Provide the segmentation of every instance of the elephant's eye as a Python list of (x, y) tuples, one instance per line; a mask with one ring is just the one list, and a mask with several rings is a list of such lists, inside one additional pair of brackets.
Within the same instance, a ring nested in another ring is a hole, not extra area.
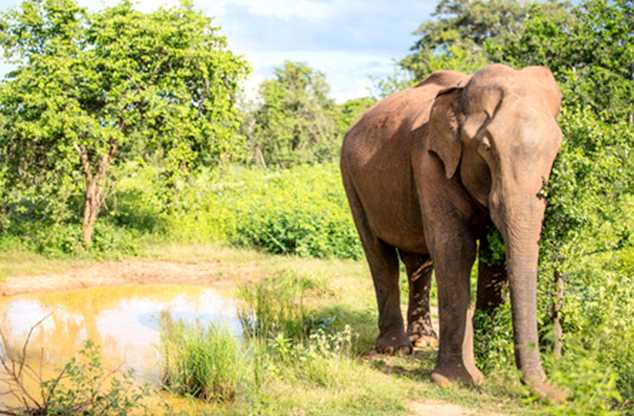
[(480, 145), (482, 150), (487, 152), (490, 151), (490, 147), (491, 148), (489, 139), (487, 137), (483, 137)]

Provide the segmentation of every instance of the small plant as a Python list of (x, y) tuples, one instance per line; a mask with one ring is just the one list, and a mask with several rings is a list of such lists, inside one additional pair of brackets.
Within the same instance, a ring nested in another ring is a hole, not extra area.
[[(72, 358), (54, 378), (43, 380), (41, 373), (42, 362), (37, 369), (27, 362), (27, 347), (34, 329), (42, 323), (45, 317), (31, 329), (21, 349), (16, 350), (11, 345), (0, 328), (0, 336), (2, 345), (0, 349), (0, 363), (6, 375), (3, 381), (8, 385), (8, 393), (22, 405), (16, 407), (0, 409), (0, 414), (19, 416), (30, 415), (50, 415), (67, 416), (76, 415), (107, 416), (111, 415), (124, 416), (140, 410), (146, 410), (143, 400), (149, 393), (147, 386), (136, 387), (132, 370), (122, 374), (118, 369), (110, 371), (103, 368), (100, 348), (89, 340), (85, 341), (84, 348), (78, 352), (78, 358)], [(34, 380), (39, 387), (39, 395), (26, 387)]]
[(514, 364), (514, 350), (511, 312), (510, 305), (507, 301), (497, 309), (494, 314), (477, 310), (475, 311), (474, 320), (474, 351), (476, 362), (479, 368), (486, 374), (490, 373), (497, 369), (504, 367), (512, 367)]
[(206, 401), (224, 402), (234, 400), (243, 375), (243, 351), (236, 337), (227, 329), (215, 323), (209, 323), (207, 327), (199, 323), (189, 324), (181, 320), (174, 320), (168, 311), (162, 311), (160, 321), (161, 332), (159, 349), (161, 357), (160, 367), (162, 387), (176, 394), (188, 396)]

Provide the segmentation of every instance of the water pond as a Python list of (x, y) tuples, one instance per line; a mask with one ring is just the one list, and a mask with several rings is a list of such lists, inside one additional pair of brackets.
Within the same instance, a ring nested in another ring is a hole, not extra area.
[[(29, 342), (28, 355), (39, 365), (40, 357), (49, 371), (60, 368), (82, 348), (87, 338), (101, 346), (104, 367), (114, 369), (123, 364), (123, 368), (134, 368), (136, 379), (156, 384), (159, 379), (158, 361), (159, 319), (161, 311), (169, 309), (173, 318), (202, 323), (217, 322), (231, 329), (238, 336), (242, 335), (235, 304), (232, 299), (221, 296), (211, 288), (177, 285), (145, 285), (143, 286), (101, 287), (55, 293), (33, 294), (5, 297), (0, 297), (0, 328), (13, 348), (21, 348), (32, 327), (44, 317), (49, 316), (34, 329)], [(5, 400), (1, 394), (6, 391), (6, 386), (0, 383), (0, 403)]]

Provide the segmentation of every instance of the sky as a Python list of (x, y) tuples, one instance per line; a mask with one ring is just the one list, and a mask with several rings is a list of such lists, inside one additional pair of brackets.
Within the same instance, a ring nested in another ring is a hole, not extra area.
[[(381, 78), (393, 73), (394, 61), (403, 58), (418, 38), (411, 33), (423, 22), (429, 18), (437, 0), (197, 0), (193, 0), (196, 8), (203, 10), (206, 15), (214, 17), (214, 24), (222, 26), (220, 33), (227, 37), (230, 49), (245, 56), (254, 70), (245, 86), (250, 96), (261, 80), (271, 77), (274, 68), (281, 67), (286, 60), (306, 63), (311, 67), (324, 73), (331, 88), (331, 95), (340, 103), (352, 98), (368, 95), (368, 88), (374, 85), (371, 77)], [(80, 5), (94, 11), (116, 4), (120, 0), (76, 0)], [(142, 0), (138, 6), (140, 10), (148, 11), (159, 6), (177, 4), (175, 0), (160, 1)], [(21, 0), (0, 0), (0, 12), (20, 4)], [(0, 63), (0, 76), (10, 68)]]

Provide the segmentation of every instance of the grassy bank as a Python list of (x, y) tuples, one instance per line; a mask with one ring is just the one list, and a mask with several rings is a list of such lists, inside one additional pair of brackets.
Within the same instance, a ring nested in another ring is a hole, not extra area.
[[(236, 248), (220, 244), (195, 245), (155, 244), (146, 246), (137, 256), (148, 261), (219, 262), (223, 264), (256, 267), (262, 279), (236, 285), (236, 296), (243, 300), (243, 310), (258, 313), (263, 327), (256, 331), (260, 335), (241, 347), (239, 359), (244, 361), (232, 399), (207, 407), (208, 414), (269, 415), (395, 415), (412, 413), (406, 402), (430, 399), (441, 400), (492, 413), (519, 414), (540, 414), (545, 411), (543, 405), (527, 403), (512, 367), (490, 373), (484, 386), (440, 388), (430, 383), (429, 376), (435, 362), (434, 348), (418, 351), (411, 357), (368, 356), (377, 333), (375, 297), (367, 266), (361, 261), (271, 255), (253, 250)], [(58, 269), (78, 266), (77, 260), (46, 260), (32, 255), (15, 270), (44, 272), (54, 265)], [(200, 406), (189, 414), (201, 414)], [(179, 408), (175, 413), (187, 414), (186, 410)], [(278, 308), (282, 300), (287, 309)]]

